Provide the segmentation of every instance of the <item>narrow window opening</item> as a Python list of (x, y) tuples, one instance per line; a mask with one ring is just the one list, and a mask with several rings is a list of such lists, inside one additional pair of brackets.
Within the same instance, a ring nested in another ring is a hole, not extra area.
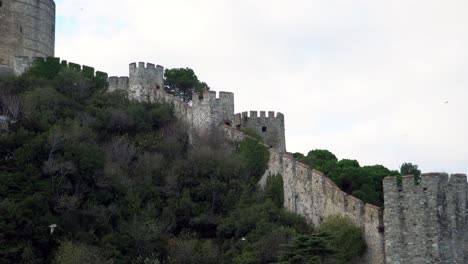
[(241, 129), (241, 125), (236, 125), (237, 130), (238, 129)]
[(24, 27), (20, 26), (20, 31), (21, 35), (23, 32), (23, 28)]
[(0, 7), (4, 6), (3, 5), (3, 2), (1, 0), (0, 2)]
[(379, 234), (380, 233), (384, 233), (385, 229), (384, 226), (379, 226), (378, 229)]
[(230, 126), (231, 126), (230, 122), (225, 122), (225, 125)]
[(265, 127), (262, 127), (262, 132), (267, 132), (267, 127), (263, 126)]

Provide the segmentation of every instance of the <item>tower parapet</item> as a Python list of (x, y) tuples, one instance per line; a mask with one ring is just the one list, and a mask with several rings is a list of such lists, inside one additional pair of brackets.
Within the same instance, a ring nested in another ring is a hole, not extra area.
[(422, 174), (418, 185), (413, 176), (404, 176), (400, 186), (395, 177), (386, 177), (383, 182), (385, 206), (384, 214), (386, 263), (468, 263), (468, 185), (466, 175), (460, 174), (449, 175), (444, 173)]
[(234, 94), (230, 92), (219, 92), (219, 98), (215, 91), (205, 91), (200, 95), (194, 95), (192, 100), (193, 116), (192, 124), (194, 129), (201, 134), (206, 135), (225, 124), (231, 125), (234, 117)]
[(286, 152), (285, 135), (285, 130), (284, 115), (278, 112), (275, 116), (275, 111), (259, 111), (261, 112), (254, 111), (250, 111), (250, 115), (246, 112), (239, 113), (235, 115), (233, 124), (236, 128), (240, 129), (245, 128), (249, 128), (253, 129), (261, 135), (265, 143), (270, 146), (276, 148), (282, 152)]
[(137, 66), (136, 62), (129, 65), (129, 98), (134, 100), (141, 101), (154, 101), (154, 96), (155, 90), (164, 88), (164, 78), (163, 80), (164, 69), (162, 66), (149, 63), (139, 62)]

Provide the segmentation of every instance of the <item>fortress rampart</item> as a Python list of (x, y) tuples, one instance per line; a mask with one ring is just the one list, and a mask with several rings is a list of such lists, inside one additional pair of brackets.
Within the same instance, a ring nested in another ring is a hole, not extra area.
[[(360, 200), (343, 192), (328, 178), (320, 172), (294, 160), (292, 156), (286, 153), (284, 116), (280, 113), (249, 111), (234, 115), (234, 93), (205, 91), (200, 95), (193, 95), (192, 106), (164, 91), (164, 70), (162, 66), (149, 63), (130, 63), (128, 77), (107, 77), (107, 73), (95, 72), (93, 68), (63, 61), (54, 57), (55, 33), (55, 2), (51, 0), (0, 0), (0, 77), (13, 74), (20, 75), (33, 65), (34, 60), (81, 71), (85, 77), (93, 77), (109, 83), (109, 91), (123, 91), (133, 100), (150, 102), (163, 101), (173, 105), (175, 116), (183, 121), (188, 126), (189, 136), (199, 135), (210, 136), (220, 130), (228, 141), (237, 142), (248, 136), (240, 130), (247, 127), (256, 130), (262, 137), (270, 152), (270, 158), (267, 170), (259, 183), (263, 188), (269, 176), (278, 174), (282, 176), (284, 184), (284, 207), (288, 210), (304, 216), (311, 225), (318, 226), (327, 216), (336, 215), (348, 216), (357, 226), (361, 227), (368, 249), (360, 263), (375, 264), (438, 263), (468, 264), (468, 187), (466, 175), (424, 174), (420, 183), (416, 185), (413, 176), (405, 176), (400, 187), (394, 177), (385, 178), (383, 183), (385, 203), (385, 210), (369, 204), (365, 204)], [(0, 129), (5, 126), (6, 120), (0, 120)]]
[(106, 72), (97, 71), (92, 67), (84, 65), (83, 66), (72, 62), (68, 62), (65, 60), (61, 60), (57, 57), (35, 57), (21, 56), (17, 56), (13, 58), (13, 63), (14, 67), (13, 68), (15, 73), (20, 75), (24, 73), (35, 63), (45, 63), (51, 67), (63, 67), (73, 69), (82, 73), (84, 77), (92, 78), (95, 77), (105, 82), (108, 80), (108, 76)]
[(452, 263), (459, 264), (468, 262), (468, 183), (465, 175), (429, 174), (422, 175), (420, 183), (416, 184), (413, 176), (403, 176), (402, 186), (398, 185), (396, 178), (388, 177), (384, 179), (385, 210), (362, 201), (342, 191), (325, 175), (295, 160), (286, 151), (284, 136), (284, 115), (280, 113), (260, 111), (245, 112), (234, 115), (234, 93), (205, 91), (201, 94), (194, 94), (191, 105), (164, 90), (163, 67), (152, 64), (135, 63), (129, 64), (129, 77), (108, 77), (104, 72), (95, 72), (94, 68), (60, 60), (59, 58), (35, 58), (24, 56), (16, 56), (13, 61), (16, 71), (24, 71), (30, 67), (33, 62), (71, 68), (82, 72), (84, 76), (108, 80), (110, 91), (124, 91), (132, 100), (153, 102), (158, 101), (169, 103), (173, 106), (175, 116), (186, 124), (191, 138), (198, 135), (209, 137), (221, 130), (225, 139), (232, 142), (238, 142), (248, 136), (240, 129), (251, 128), (257, 131), (263, 137), (265, 146), (269, 149), (270, 157), (267, 170), (258, 184), (263, 188), (268, 177), (274, 175), (281, 175), (284, 183), (284, 207), (289, 211), (303, 216), (312, 226), (319, 226), (327, 216), (338, 215), (347, 216), (361, 229), (368, 248), (360, 263), (378, 264), (385, 263)]
[[(295, 160), (291, 155), (281, 152), (275, 148), (269, 148), (270, 156), (268, 168), (259, 183), (262, 188), (266, 185), (266, 181), (269, 176), (276, 175), (281, 175), (284, 183), (284, 206), (288, 211), (296, 213), (304, 217), (311, 224), (317, 228), (327, 216), (340, 215), (349, 217), (353, 222), (362, 229), (364, 238), (368, 247), (365, 256), (361, 259), (362, 263), (384, 263), (384, 247), (383, 216), (381, 208), (370, 204), (366, 204), (360, 200), (342, 191), (327, 177), (320, 172), (312, 169), (306, 165)], [(247, 137), (243, 132), (228, 126), (224, 126), (224, 134), (227, 139), (234, 142), (239, 141)]]
[(16, 56), (37, 57), (45, 57), (54, 56), (55, 36), (55, 2), (52, 0), (2, 0), (0, 7), (0, 64), (6, 65), (10, 68), (14, 68), (14, 61)]
[(230, 92), (219, 92), (218, 94), (214, 91), (204, 91), (201, 95), (194, 94), (191, 106), (177, 97), (168, 93), (164, 89), (164, 67), (149, 63), (140, 62), (129, 64), (129, 77), (109, 77), (109, 91), (126, 91), (130, 99), (141, 101), (147, 101), (152, 102), (157, 101), (161, 101), (169, 103), (173, 105), (176, 117), (184, 121), (189, 127), (189, 129), (195, 129), (199, 135), (209, 136), (211, 132), (215, 131), (221, 124), (231, 124), (234, 117), (234, 94)]
[(435, 173), (431, 174), (422, 174), (420, 184), (416, 184), (413, 176), (404, 176), (401, 187), (394, 176), (385, 178), (383, 184), (384, 188), (385, 208), (384, 216), (386, 263), (436, 263), (457, 264), (468, 263), (468, 185), (466, 175), (456, 174), (450, 176), (442, 173)]
[[(280, 113), (251, 111), (234, 115), (234, 93), (205, 91), (200, 95), (194, 95), (191, 106), (183, 102), (179, 98), (164, 91), (160, 77), (154, 79), (154, 66), (140, 63), (138, 68), (135, 63), (130, 65), (130, 71), (140, 68), (144, 73), (130, 74), (129, 81), (124, 77), (110, 77), (110, 90), (127, 90), (131, 98), (142, 101), (162, 101), (171, 103), (174, 107), (175, 115), (189, 125), (190, 134), (209, 136), (221, 128), (225, 139), (232, 142), (238, 142), (248, 136), (240, 129), (251, 128), (259, 132), (270, 152), (270, 158), (267, 170), (258, 184), (263, 188), (268, 177), (272, 175), (281, 175), (284, 183), (284, 206), (287, 210), (303, 216), (312, 226), (319, 226), (327, 216), (338, 215), (347, 216), (361, 229), (368, 248), (360, 262), (369, 264), (394, 263), (467, 263), (468, 255), (467, 190), (466, 175), (453, 175), (448, 182), (448, 176), (423, 175), (421, 185), (414, 185), (414, 179), (410, 177), (403, 178), (403, 187), (398, 187), (394, 178), (384, 179), (385, 205), (385, 213), (381, 208), (364, 202), (342, 191), (326, 176), (293, 159), (286, 151), (284, 136), (284, 115)], [(137, 83), (144, 93), (132, 93), (131, 83)], [(162, 66), (158, 74), (162, 76)]]

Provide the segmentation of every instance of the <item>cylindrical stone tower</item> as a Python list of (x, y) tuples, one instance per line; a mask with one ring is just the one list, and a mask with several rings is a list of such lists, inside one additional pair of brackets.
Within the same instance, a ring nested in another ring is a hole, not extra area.
[(55, 2), (52, 0), (0, 0), (0, 65), (5, 65), (9, 67), (13, 67), (14, 56), (43, 57), (54, 56), (55, 36)]

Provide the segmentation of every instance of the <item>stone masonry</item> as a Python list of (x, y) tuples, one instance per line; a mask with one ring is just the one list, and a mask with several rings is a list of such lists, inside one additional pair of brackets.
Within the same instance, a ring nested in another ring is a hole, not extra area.
[(162, 67), (155, 67), (151, 64), (138, 63), (138, 68), (148, 70), (153, 73), (131, 74), (137, 65), (133, 62), (130, 66), (130, 77), (109, 77), (109, 91), (121, 90), (127, 92), (130, 98), (141, 101), (163, 101), (173, 105), (175, 115), (187, 124), (191, 134), (210, 136), (221, 129), (225, 139), (232, 142), (237, 142), (247, 137), (242, 128), (252, 128), (261, 135), (270, 152), (270, 158), (267, 170), (258, 184), (263, 188), (268, 177), (272, 175), (282, 175), (284, 183), (284, 207), (288, 210), (303, 216), (313, 226), (319, 226), (325, 218), (332, 215), (341, 215), (349, 217), (361, 229), (368, 248), (360, 263), (376, 264), (387, 263), (468, 263), (467, 187), (466, 175), (452, 175), (450, 182), (445, 174), (423, 175), (423, 181), (419, 187), (409, 185), (409, 177), (404, 178), (403, 189), (399, 190), (394, 179), (386, 178), (384, 182), (385, 200), (385, 212), (379, 207), (365, 203), (358, 199), (341, 191), (331, 180), (320, 172), (294, 160), (292, 156), (286, 152), (284, 129), (284, 117), (281, 113), (265, 112), (261, 111), (260, 115), (255, 111), (234, 114), (234, 93), (223, 92), (206, 91), (200, 96), (194, 96), (191, 106), (174, 96), (167, 93), (163, 90)]
[(233, 124), (237, 129), (241, 129), (246, 128), (252, 129), (262, 136), (264, 142), (268, 145), (274, 148), (278, 149), (282, 152), (286, 152), (285, 135), (285, 129), (284, 116), (282, 113), (278, 113), (275, 117), (275, 112), (269, 111), (267, 116), (265, 111), (261, 111), (259, 116), (257, 111), (250, 111), (250, 117), (247, 111), (240, 114), (235, 115)]
[[(193, 97), (192, 105), (183, 102), (178, 98), (164, 91), (163, 66), (146, 63), (130, 64), (128, 77), (109, 77), (109, 92), (120, 91), (127, 93), (130, 99), (149, 102), (162, 101), (173, 105), (175, 116), (186, 124), (191, 138), (195, 135), (211, 136), (221, 131), (227, 141), (236, 142), (248, 137), (241, 129), (248, 128), (256, 130), (262, 137), (270, 152), (270, 158), (267, 170), (259, 183), (260, 187), (264, 186), (268, 177), (272, 175), (282, 175), (284, 183), (284, 207), (288, 210), (303, 216), (312, 226), (318, 226), (329, 215), (343, 215), (348, 217), (361, 229), (368, 248), (360, 263), (372, 264), (441, 263), (468, 264), (468, 187), (466, 175), (424, 174), (420, 183), (416, 185), (412, 176), (404, 176), (402, 186), (398, 185), (395, 178), (384, 178), (385, 211), (373, 205), (364, 203), (360, 200), (343, 192), (328, 178), (320, 172), (294, 160), (286, 151), (284, 115), (280, 113), (252, 111), (234, 114), (234, 93), (206, 91), (201, 95)], [(0, 0), (0, 77), (14, 73), (20, 75), (30, 67), (35, 58), (53, 57), (54, 53), (55, 35), (55, 2), (51, 0)], [(107, 74), (98, 72), (94, 75), (94, 69), (83, 65), (83, 70), (99, 78), (107, 78)], [(82, 70), (81, 65), (61, 61), (62, 66)], [(5, 129), (7, 122), (0, 118), (0, 129)], [(46, 58), (51, 60), (59, 62), (58, 58)]]
[(413, 176), (403, 177), (402, 186), (398, 185), (395, 177), (388, 177), (384, 179), (385, 210), (384, 215), (386, 263), (403, 264), (407, 263), (420, 264), (433, 263), (456, 264), (468, 264), (468, 185), (466, 175), (455, 174), (450, 176), (440, 173), (422, 174), (420, 183), (416, 184)]
[(45, 57), (54, 56), (55, 38), (55, 2), (52, 0), (0, 0), (0, 65), (5, 65), (14, 70), (16, 56), (37, 57)]

